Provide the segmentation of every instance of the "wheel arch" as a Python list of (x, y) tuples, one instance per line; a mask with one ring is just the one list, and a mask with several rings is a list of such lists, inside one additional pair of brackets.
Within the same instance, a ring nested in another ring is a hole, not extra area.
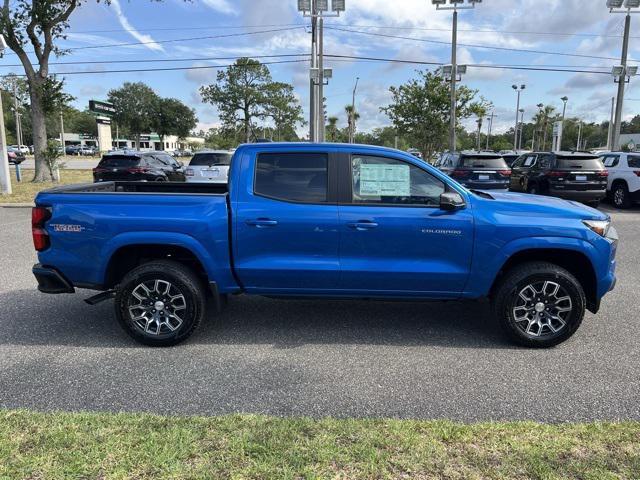
[(587, 301), (587, 306), (590, 311), (596, 313), (599, 307), (597, 288), (597, 277), (595, 269), (592, 262), (586, 254), (577, 250), (562, 248), (530, 248), (517, 251), (510, 255), (504, 262), (499, 269), (494, 279), (489, 292), (489, 296), (493, 297), (497, 287), (505, 274), (516, 266), (532, 262), (545, 262), (554, 264), (568, 271), (575, 276), (582, 286), (584, 290)]

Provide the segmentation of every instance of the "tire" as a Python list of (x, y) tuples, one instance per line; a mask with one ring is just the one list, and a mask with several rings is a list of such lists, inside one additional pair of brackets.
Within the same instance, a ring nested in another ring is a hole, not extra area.
[(159, 260), (144, 264), (129, 272), (122, 280), (117, 289), (115, 300), (115, 313), (122, 328), (134, 339), (140, 343), (156, 347), (173, 346), (187, 339), (196, 329), (204, 318), (206, 307), (206, 294), (202, 283), (192, 270), (178, 262)]
[(158, 182), (163, 182), (168, 181), (163, 177), (158, 177), (153, 181)]
[(590, 201), (585, 204), (595, 209), (597, 209), (600, 205), (600, 200), (596, 200), (594, 201)]
[[(567, 340), (577, 331), (585, 315), (586, 301), (584, 290), (576, 278), (568, 271), (554, 264), (543, 262), (532, 262), (517, 266), (507, 272), (497, 287), (493, 299), (494, 312), (507, 336), (515, 343), (523, 346), (537, 348), (547, 348), (555, 346)], [(531, 298), (530, 302), (524, 299)]]
[(532, 184), (527, 186), (527, 193), (534, 195), (538, 195), (539, 193), (538, 188), (536, 184)]
[(630, 208), (632, 202), (630, 196), (626, 183), (619, 182), (613, 186), (611, 195), (614, 206), (620, 209), (625, 209)]

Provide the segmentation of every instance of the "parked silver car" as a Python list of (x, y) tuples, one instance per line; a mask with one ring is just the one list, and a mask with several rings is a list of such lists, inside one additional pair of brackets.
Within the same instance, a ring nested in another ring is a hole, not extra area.
[(214, 183), (227, 183), (231, 160), (234, 152), (225, 150), (202, 150), (195, 153), (185, 171), (187, 182)]

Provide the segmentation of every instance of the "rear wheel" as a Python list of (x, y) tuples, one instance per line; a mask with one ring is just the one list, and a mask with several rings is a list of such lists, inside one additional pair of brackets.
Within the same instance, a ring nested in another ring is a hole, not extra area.
[(154, 261), (137, 267), (124, 277), (117, 290), (115, 301), (115, 310), (119, 323), (128, 334), (138, 342), (152, 346), (168, 346), (175, 345), (183, 341), (193, 333), (204, 317), (206, 305), (206, 297), (202, 283), (192, 270), (179, 263), (170, 261)]
[(535, 195), (539, 194), (539, 190), (537, 185), (536, 184), (532, 184), (527, 186), (527, 193)]
[(568, 271), (556, 265), (542, 262), (533, 262), (517, 266), (507, 273), (497, 288), (493, 300), (494, 311), (503, 329), (512, 341), (527, 347), (547, 348), (560, 344), (572, 336), (580, 325), (584, 317), (586, 301), (584, 291), (577, 279)]
[(614, 205), (618, 208), (625, 209), (631, 207), (631, 200), (627, 185), (623, 183), (618, 183), (613, 186), (612, 192), (612, 198)]

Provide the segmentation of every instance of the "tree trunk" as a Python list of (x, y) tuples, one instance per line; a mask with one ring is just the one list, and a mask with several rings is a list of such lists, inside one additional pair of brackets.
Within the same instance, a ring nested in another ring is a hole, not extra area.
[(30, 84), (31, 113), (32, 125), (32, 132), (34, 145), (35, 165), (35, 173), (33, 182), (39, 182), (52, 181), (53, 177), (45, 159), (44, 154), (47, 147), (47, 135), (45, 114), (42, 108), (39, 90), (39, 82), (35, 84)]

